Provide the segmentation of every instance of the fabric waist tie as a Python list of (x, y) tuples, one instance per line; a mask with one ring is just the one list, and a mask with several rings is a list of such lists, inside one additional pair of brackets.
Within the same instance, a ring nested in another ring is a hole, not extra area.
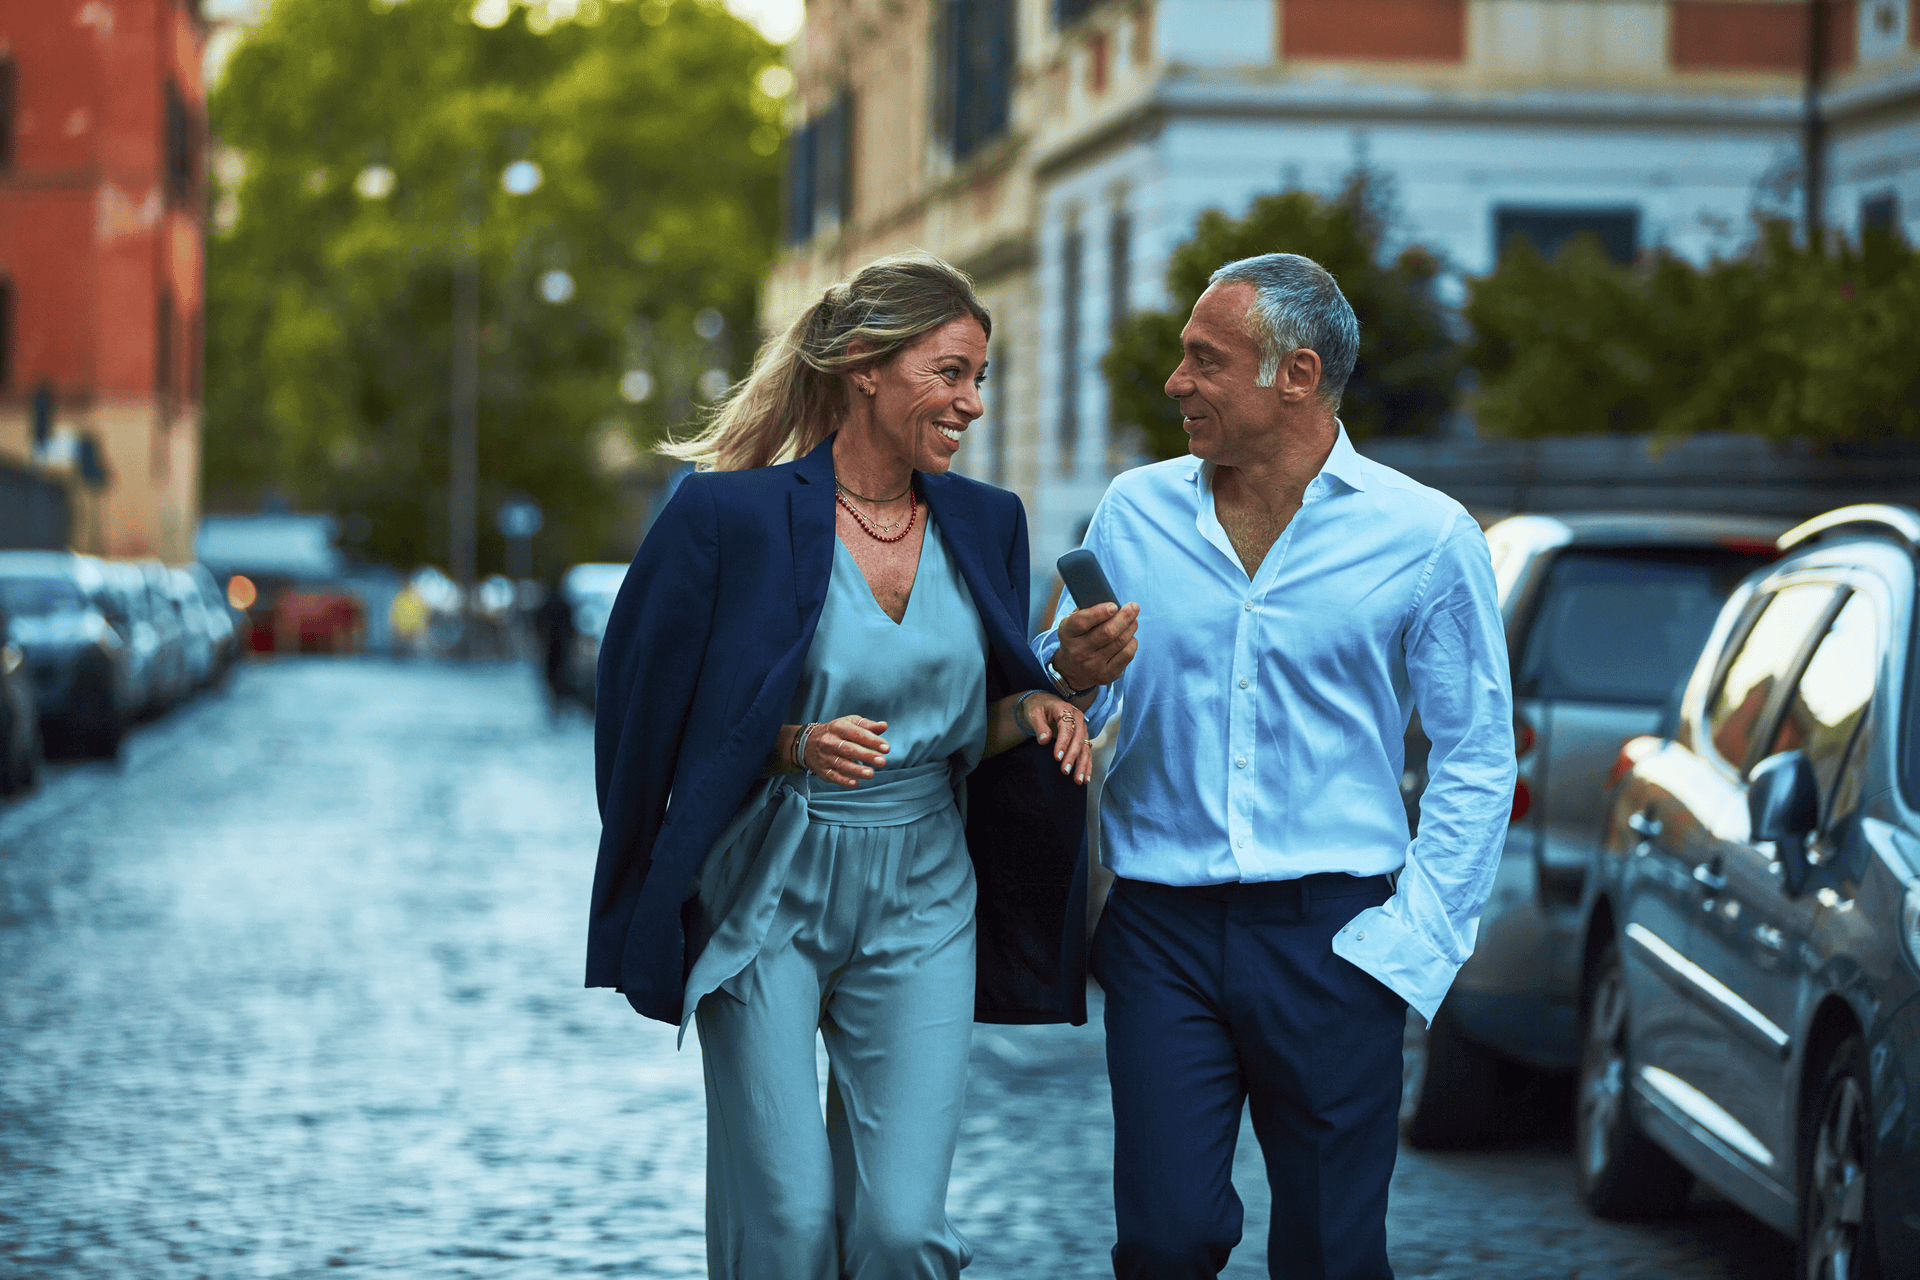
[(861, 827), (905, 825), (955, 803), (953, 768), (944, 760), (907, 768), (878, 770), (873, 778), (862, 781), (858, 787), (848, 790), (810, 775), (789, 786), (797, 793), (803, 788), (808, 820), (814, 824)]
[(785, 775), (768, 780), (758, 798), (749, 800), (710, 851), (694, 892), (709, 895), (701, 910), (719, 916), (688, 976), (680, 1033), (682, 1039), (700, 999), (723, 986), (744, 998), (749, 966), (759, 950), (777, 908), (789, 868), (809, 825), (872, 827), (903, 826), (957, 805), (957, 773), (953, 762), (944, 759), (918, 766), (880, 770), (851, 791), (814, 777)]

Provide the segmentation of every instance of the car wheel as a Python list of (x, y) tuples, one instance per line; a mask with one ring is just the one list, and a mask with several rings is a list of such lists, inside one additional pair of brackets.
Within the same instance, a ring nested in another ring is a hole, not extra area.
[(1445, 1005), (1422, 1033), (1411, 1023), (1403, 1057), (1402, 1131), (1410, 1146), (1427, 1150), (1465, 1147), (1485, 1138), (1493, 1115), (1498, 1071), (1497, 1057), (1488, 1049), (1467, 1038)]
[(1676, 1212), (1684, 1205), (1694, 1180), (1688, 1170), (1644, 1135), (1634, 1122), (1629, 1104), (1631, 1048), (1628, 995), (1619, 950), (1611, 944), (1600, 958), (1591, 977), (1583, 1017), (1583, 1049), (1575, 1096), (1575, 1172), (1580, 1194), (1592, 1213), (1609, 1218), (1659, 1216)]
[(1872, 1229), (1868, 1176), (1868, 1133), (1871, 1120), (1868, 1065), (1864, 1044), (1857, 1035), (1843, 1040), (1828, 1062), (1822, 1086), (1805, 1118), (1799, 1181), (1800, 1223), (1796, 1275), (1807, 1280), (1877, 1280), (1880, 1270)]

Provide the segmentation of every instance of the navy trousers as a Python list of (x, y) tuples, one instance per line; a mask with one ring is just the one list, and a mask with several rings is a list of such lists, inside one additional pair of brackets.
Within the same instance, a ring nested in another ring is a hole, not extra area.
[(1093, 972), (1104, 990), (1107, 1051), (1115, 1120), (1115, 1275), (1121, 1280), (1183, 1280), (1216, 1277), (1242, 1236), (1242, 1206), (1230, 1180), (1242, 1108), (1249, 1103), (1273, 1198), (1267, 1269), (1275, 1280), (1392, 1280), (1384, 1242), (1387, 1195), (1397, 1147), (1405, 1001), (1330, 949), (1335, 932), (1361, 910), (1384, 902), (1392, 892), (1388, 878), (1322, 874), (1289, 881), (1177, 888), (1122, 878), (1112, 891), (1093, 943)]

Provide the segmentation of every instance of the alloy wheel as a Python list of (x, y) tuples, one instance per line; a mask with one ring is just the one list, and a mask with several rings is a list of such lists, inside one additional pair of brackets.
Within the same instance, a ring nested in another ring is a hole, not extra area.
[(1814, 1140), (1808, 1186), (1806, 1261), (1806, 1280), (1857, 1280), (1856, 1262), (1866, 1207), (1865, 1136), (1866, 1100), (1858, 1081), (1849, 1074), (1842, 1077), (1830, 1091)]
[(1626, 1005), (1623, 979), (1618, 967), (1610, 967), (1600, 976), (1593, 993), (1588, 1035), (1578, 1087), (1578, 1151), (1586, 1181), (1590, 1184), (1600, 1179), (1612, 1157), (1612, 1145), (1625, 1101), (1626, 1073)]

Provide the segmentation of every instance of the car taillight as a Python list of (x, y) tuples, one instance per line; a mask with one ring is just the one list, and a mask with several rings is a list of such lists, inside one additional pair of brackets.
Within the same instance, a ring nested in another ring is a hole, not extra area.
[(1627, 745), (1624, 741), (1609, 774), (1609, 787), (1617, 786), (1635, 762), (1627, 749)]
[(1535, 744), (1536, 734), (1532, 725), (1525, 717), (1515, 713), (1513, 728), (1516, 758), (1524, 758)]
[(1779, 549), (1775, 542), (1763, 539), (1731, 537), (1719, 539), (1717, 545), (1726, 550), (1739, 554), (1773, 559), (1778, 557)]
[(1531, 791), (1526, 781), (1522, 779), (1516, 781), (1510, 819), (1510, 824), (1516, 824), (1524, 820), (1531, 808)]

